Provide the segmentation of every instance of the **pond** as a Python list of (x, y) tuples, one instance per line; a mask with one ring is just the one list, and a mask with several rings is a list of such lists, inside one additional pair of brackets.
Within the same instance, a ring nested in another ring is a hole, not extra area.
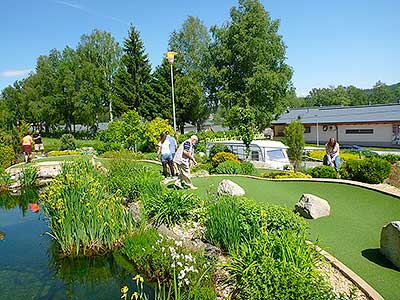
[[(137, 274), (131, 265), (121, 256), (115, 253), (97, 257), (64, 258), (59, 256), (56, 245), (48, 233), (49, 229), (46, 223), (44, 215), (38, 203), (38, 193), (33, 190), (25, 190), (18, 197), (7, 194), (0, 194), (0, 300), (29, 299), (48, 300), (52, 299), (87, 300), (93, 299), (116, 300), (121, 298), (120, 288), (126, 285), (131, 289), (135, 287), (132, 278)], [(152, 294), (151, 289), (145, 285), (145, 293)], [(154, 295), (149, 295), (150, 299)]]

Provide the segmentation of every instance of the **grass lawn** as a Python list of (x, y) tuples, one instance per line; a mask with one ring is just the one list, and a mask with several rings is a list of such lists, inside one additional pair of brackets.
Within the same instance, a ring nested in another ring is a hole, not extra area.
[[(292, 209), (303, 193), (312, 193), (329, 201), (331, 208), (331, 216), (315, 220), (309, 220), (310, 232), (310, 239), (314, 241), (318, 238), (320, 246), (332, 254), (349, 267), (365, 280), (387, 300), (400, 300), (400, 291), (398, 287), (400, 280), (400, 270), (396, 270), (386, 259), (379, 254), (381, 228), (389, 222), (400, 219), (400, 199), (363, 188), (343, 184), (331, 183), (303, 182), (277, 182), (252, 179), (240, 177), (223, 177), (228, 178), (242, 186), (246, 191), (248, 197), (255, 199), (258, 203), (266, 202), (288, 207)], [(193, 178), (193, 183), (199, 187), (198, 194), (204, 196), (207, 190), (215, 191), (222, 177)]]

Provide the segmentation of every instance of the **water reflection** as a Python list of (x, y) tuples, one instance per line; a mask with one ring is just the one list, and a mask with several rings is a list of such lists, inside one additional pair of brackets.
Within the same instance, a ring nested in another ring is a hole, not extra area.
[[(39, 196), (37, 190), (23, 190), (19, 196), (13, 196), (9, 194), (0, 195), (0, 300), (23, 299), (58, 300), (96, 300), (118, 300), (121, 296), (120, 290), (122, 286), (128, 285), (131, 291), (135, 289), (135, 285), (131, 278), (137, 274), (130, 263), (117, 253), (94, 257), (82, 257), (70, 258), (61, 256), (57, 245), (46, 232), (50, 231), (44, 219), (43, 211), (40, 207)], [(154, 297), (151, 287), (145, 286), (145, 290), (151, 300)]]

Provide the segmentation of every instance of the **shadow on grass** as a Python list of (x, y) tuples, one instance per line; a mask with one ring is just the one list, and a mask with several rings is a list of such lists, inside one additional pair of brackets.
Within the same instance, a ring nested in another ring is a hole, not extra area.
[(362, 256), (374, 263), (385, 268), (391, 269), (396, 271), (400, 271), (400, 270), (396, 268), (396, 266), (389, 261), (385, 256), (380, 253), (379, 248), (374, 248), (376, 249), (366, 249), (362, 251), (361, 252)]

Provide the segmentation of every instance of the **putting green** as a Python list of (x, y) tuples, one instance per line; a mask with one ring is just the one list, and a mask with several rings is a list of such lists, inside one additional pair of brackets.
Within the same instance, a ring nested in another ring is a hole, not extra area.
[(295, 204), (300, 198), (303, 193), (311, 193), (327, 200), (331, 207), (331, 216), (315, 220), (309, 220), (310, 232), (310, 239), (314, 241), (318, 238), (320, 246), (329, 252), (349, 267), (367, 282), (387, 300), (400, 300), (400, 289), (398, 288), (400, 280), (400, 272), (392, 264), (379, 254), (380, 240), (380, 233), (383, 226), (392, 221), (400, 220), (400, 199), (364, 188), (344, 184), (303, 181), (269, 181), (240, 177), (205, 177), (203, 178), (193, 178), (193, 183), (199, 187), (198, 194), (203, 195), (208, 191), (215, 192), (220, 181), (227, 178), (237, 183), (245, 189), (247, 196), (261, 203), (266, 202), (283, 206), (293, 209)]

